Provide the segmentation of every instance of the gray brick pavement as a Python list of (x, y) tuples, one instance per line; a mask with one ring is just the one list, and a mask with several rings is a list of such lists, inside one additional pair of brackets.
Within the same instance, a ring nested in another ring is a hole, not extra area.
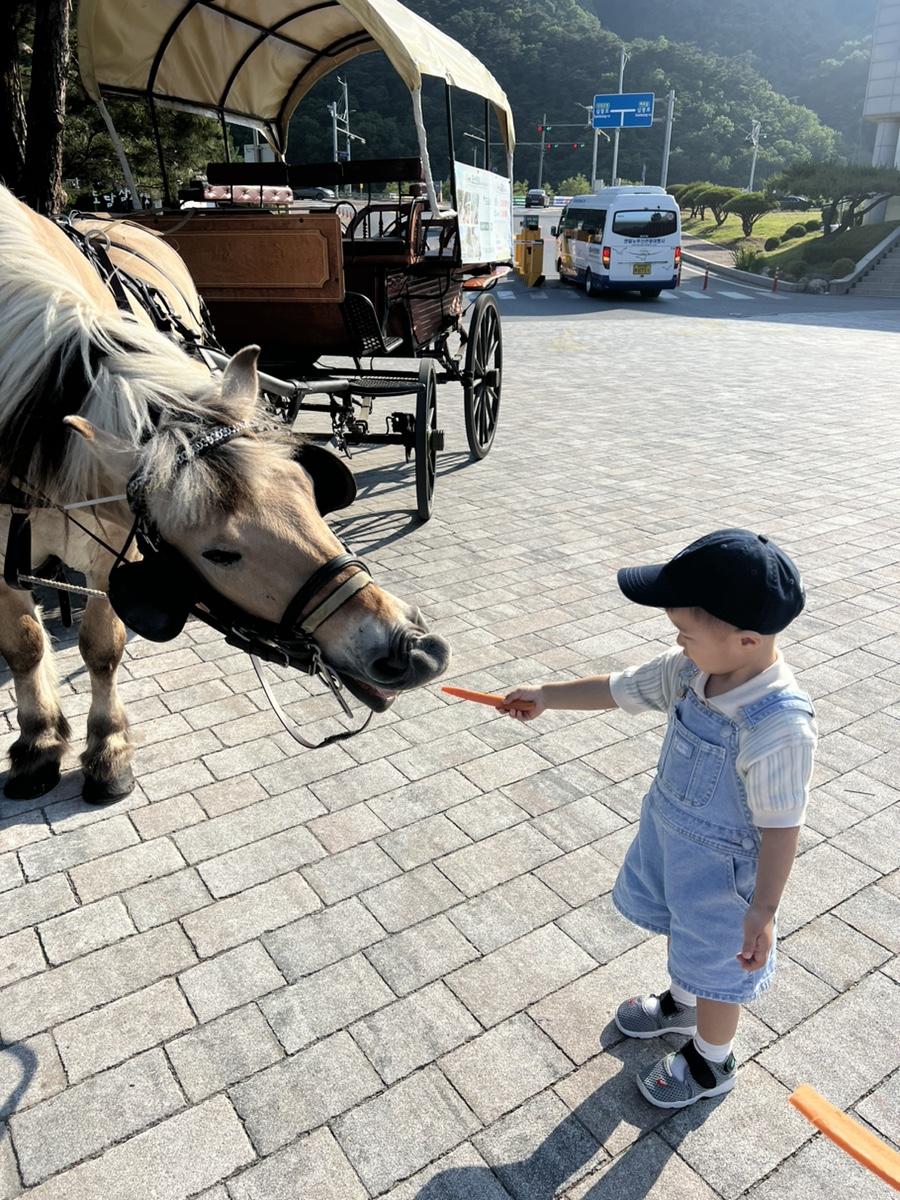
[[(900, 435), (886, 407), (900, 367), (900, 342), (883, 320), (794, 321), (788, 297), (776, 312), (700, 322), (624, 302), (557, 318), (513, 317), (507, 306), (503, 412), (494, 450), (480, 465), (466, 465), (460, 398), (451, 385), (440, 398), (449, 451), (440, 461), (434, 520), (411, 523), (412, 470), (385, 450), (355, 456), (362, 497), (336, 524), (390, 589), (421, 606), (454, 647), (450, 681), (496, 691), (529, 678), (564, 678), (637, 662), (670, 644), (666, 619), (622, 602), (613, 578), (618, 565), (663, 559), (713, 524), (758, 526), (788, 546), (807, 576), (809, 608), (784, 639), (787, 657), (816, 699), (823, 738), (808, 823), (783, 905), (777, 982), (745, 1015), (738, 1037), (740, 1084), (729, 1098), (673, 1114), (649, 1107), (634, 1089), (632, 1072), (659, 1047), (624, 1040), (610, 1020), (618, 1000), (664, 978), (664, 946), (615, 914), (609, 895), (660, 745), (658, 719), (559, 713), (526, 728), (431, 689), (403, 697), (356, 740), (306, 753), (277, 730), (246, 660), (202, 626), (161, 647), (130, 637), (121, 682), (138, 740), (138, 791), (107, 808), (85, 808), (74, 756), (57, 791), (30, 803), (0, 802), (0, 1200), (283, 1200), (783, 1200), (875, 1200), (885, 1187), (804, 1123), (785, 1099), (804, 1080), (898, 1148), (900, 937)], [(82, 732), (89, 698), (73, 637), (54, 621), (68, 715)], [(319, 736), (335, 729), (328, 700), (282, 672), (275, 685), (283, 701)], [(14, 707), (4, 672), (7, 737)]]

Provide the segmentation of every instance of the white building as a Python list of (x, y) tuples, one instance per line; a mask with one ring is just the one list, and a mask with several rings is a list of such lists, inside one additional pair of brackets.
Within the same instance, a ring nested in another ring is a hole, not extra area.
[(864, 116), (877, 124), (873, 166), (900, 166), (900, 84), (900, 0), (879, 0), (864, 110)]

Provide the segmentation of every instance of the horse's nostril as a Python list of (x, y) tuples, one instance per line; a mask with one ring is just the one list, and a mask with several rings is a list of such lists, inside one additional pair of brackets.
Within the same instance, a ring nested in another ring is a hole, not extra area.
[(374, 660), (372, 665), (373, 677), (384, 683), (399, 681), (404, 677), (409, 668), (409, 657), (386, 656)]

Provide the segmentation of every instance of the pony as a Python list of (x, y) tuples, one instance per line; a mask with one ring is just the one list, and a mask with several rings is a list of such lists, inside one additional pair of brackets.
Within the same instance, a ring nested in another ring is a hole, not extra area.
[(185, 339), (202, 340), (204, 314), (190, 275), (177, 253), (149, 231), (123, 222), (74, 221), (74, 231), (31, 211), (0, 185), (0, 494), (0, 550), (6, 548), (0, 595), (0, 649), (14, 680), (19, 735), (10, 748), (6, 797), (32, 800), (56, 786), (71, 735), (56, 689), (50, 643), (30, 586), (21, 580), (53, 558), (85, 576), (88, 592), (77, 640), (92, 686), (82, 761), (84, 801), (101, 804), (126, 795), (135, 787), (128, 721), (115, 687), (126, 639), (121, 613), (132, 628), (160, 641), (176, 635), (192, 610), (241, 644), (242, 637), (293, 664), (303, 649), (334, 688), (340, 683), (372, 711), (384, 711), (401, 691), (426, 684), (447, 670), (448, 643), (428, 629), (419, 610), (375, 585), (357, 559), (347, 553), (322, 513), (349, 503), (355, 490), (349, 470), (336, 456), (266, 422), (259, 401), (258, 348), (250, 345), (233, 356), (222, 372), (212, 371), (164, 331), (110, 263), (151, 284), (150, 293)]

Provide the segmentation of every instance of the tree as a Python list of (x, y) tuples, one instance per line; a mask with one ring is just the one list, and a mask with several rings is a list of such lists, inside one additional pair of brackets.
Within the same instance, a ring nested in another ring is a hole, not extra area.
[(726, 208), (727, 203), (741, 194), (740, 189), (735, 188), (709, 185), (700, 193), (698, 198), (702, 204), (710, 208), (717, 226), (722, 226), (728, 215)]
[(590, 194), (590, 185), (584, 174), (579, 174), (561, 181), (557, 190), (560, 194), (572, 196)]
[(26, 131), (25, 103), (19, 63), (20, 24), (22, 17), (22, 4), (8, 0), (0, 13), (0, 161), (3, 165), (3, 177), (8, 187), (18, 190), (25, 157)]
[(22, 194), (24, 201), (39, 212), (50, 213), (60, 211), (65, 198), (62, 183), (63, 135), (65, 124), (66, 80), (69, 63), (69, 31), (71, 0), (43, 0), (35, 6), (34, 40), (31, 79), (39, 81), (39, 86), (30, 86), (26, 106), (27, 136), (21, 182)]
[(750, 237), (757, 222), (762, 216), (778, 207), (778, 202), (774, 197), (757, 192), (738, 193), (724, 205), (726, 213), (732, 213), (740, 217), (744, 237)]
[[(830, 160), (823, 162), (804, 161), (796, 164), (768, 182), (772, 189), (793, 194), (801, 194), (816, 198), (823, 203), (823, 232), (825, 237), (844, 232), (861, 221), (864, 216), (882, 203), (888, 196), (900, 194), (900, 171), (886, 167), (859, 167), (847, 166)], [(837, 228), (832, 229), (838, 217)]]

